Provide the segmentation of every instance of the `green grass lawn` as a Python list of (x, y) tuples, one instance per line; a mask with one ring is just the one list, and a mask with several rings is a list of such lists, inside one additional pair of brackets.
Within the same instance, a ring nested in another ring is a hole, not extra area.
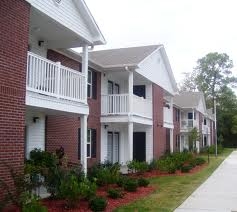
[[(183, 202), (199, 185), (207, 179), (220, 164), (234, 149), (225, 149), (223, 153), (216, 158), (215, 156), (210, 156), (210, 162), (208, 166), (204, 168), (199, 172), (194, 174), (190, 174), (185, 176), (167, 176), (154, 178), (150, 180), (151, 185), (157, 189), (153, 193), (146, 197), (142, 199), (136, 201), (128, 205), (119, 208), (114, 211), (120, 212), (123, 211), (131, 211), (142, 212), (146, 211), (165, 212), (171, 212)], [(208, 158), (204, 154), (203, 157)]]

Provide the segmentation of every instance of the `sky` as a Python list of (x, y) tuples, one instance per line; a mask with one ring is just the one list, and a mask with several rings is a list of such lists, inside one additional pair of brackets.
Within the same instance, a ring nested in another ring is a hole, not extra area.
[(178, 84), (184, 77), (184, 72), (191, 72), (195, 66), (198, 59), (211, 52), (227, 53), (233, 61), (235, 67), (232, 70), (234, 75), (237, 75), (237, 0), (85, 0), (89, 8), (104, 36), (107, 42), (106, 46), (95, 47), (95, 50), (158, 44), (163, 44), (166, 50), (175, 77)]

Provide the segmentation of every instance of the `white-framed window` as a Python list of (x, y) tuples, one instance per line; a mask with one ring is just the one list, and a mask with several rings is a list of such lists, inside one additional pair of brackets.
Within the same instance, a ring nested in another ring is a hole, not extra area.
[(91, 150), (92, 136), (92, 130), (91, 129), (87, 129), (87, 158), (91, 158)]
[(88, 74), (87, 85), (87, 96), (88, 98), (92, 98), (92, 71), (90, 70), (88, 70)]

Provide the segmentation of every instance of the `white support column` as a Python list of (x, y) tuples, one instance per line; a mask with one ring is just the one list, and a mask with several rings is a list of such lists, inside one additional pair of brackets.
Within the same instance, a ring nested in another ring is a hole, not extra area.
[(133, 159), (133, 122), (129, 122), (128, 125), (128, 148), (129, 152), (128, 150), (129, 154), (128, 157), (128, 161), (132, 161)]
[(173, 129), (170, 129), (170, 152), (173, 153), (174, 142), (173, 141)]
[(129, 114), (131, 115), (133, 112), (133, 72), (131, 71), (129, 71), (128, 87), (129, 99)]
[(81, 144), (80, 142), (81, 148), (81, 160), (82, 168), (86, 176), (87, 172), (87, 115), (83, 115), (80, 117), (81, 133)]
[[(195, 113), (193, 108), (193, 128), (194, 126), (194, 121), (195, 121), (194, 117), (194, 113)], [(199, 126), (199, 125), (198, 124), (198, 126)]]
[(87, 84), (88, 68), (88, 46), (86, 43), (83, 47), (82, 58), (82, 72), (85, 76), (84, 94), (84, 98), (86, 105), (87, 103)]
[(57, 66), (58, 71), (57, 69), (57, 76), (56, 74), (57, 79), (56, 84), (56, 92), (57, 98), (59, 98), (60, 92), (60, 85), (61, 81), (60, 83), (61, 69), (61, 62), (56, 62)]

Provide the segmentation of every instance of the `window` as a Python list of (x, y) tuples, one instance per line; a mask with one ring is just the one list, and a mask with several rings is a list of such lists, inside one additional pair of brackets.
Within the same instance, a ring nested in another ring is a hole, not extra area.
[(88, 98), (92, 98), (92, 71), (88, 70), (88, 74), (87, 85), (87, 96)]
[(194, 113), (194, 120), (196, 120), (196, 113), (194, 112), (193, 114), (193, 112), (189, 112), (188, 115), (188, 119), (193, 119), (193, 115)]
[(96, 99), (97, 97), (97, 72), (93, 70), (89, 69), (88, 72), (87, 87), (87, 97), (89, 98)]
[(176, 108), (175, 107), (176, 117), (176, 121), (180, 122), (178, 121), (180, 121), (180, 110)]
[(176, 151), (179, 151), (180, 147), (180, 135), (176, 135)]
[[(87, 132), (87, 144), (86, 142), (87, 148), (87, 158), (96, 158), (96, 129), (88, 129)], [(78, 159), (80, 159), (81, 151), (80, 147), (80, 143), (81, 137), (80, 139), (81, 134), (80, 129), (81, 131), (80, 127), (78, 130)]]
[(204, 125), (207, 125), (207, 121), (204, 117)]

